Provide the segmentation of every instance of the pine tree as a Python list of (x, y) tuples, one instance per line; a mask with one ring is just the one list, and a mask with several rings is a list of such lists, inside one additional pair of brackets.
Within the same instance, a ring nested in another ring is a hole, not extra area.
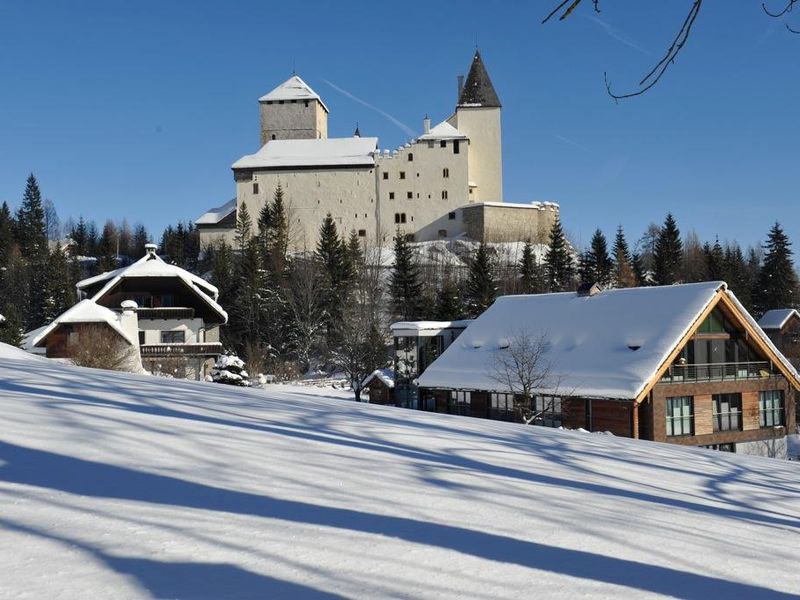
[(79, 256), (88, 256), (88, 232), (86, 223), (82, 215), (80, 216), (77, 225), (70, 231), (69, 236), (75, 244), (75, 254)]
[(322, 223), (315, 256), (320, 265), (323, 276), (323, 283), (321, 292), (326, 313), (326, 326), (330, 342), (334, 334), (335, 325), (341, 321), (343, 307), (347, 298), (342, 284), (347, 273), (343, 243), (339, 236), (335, 222), (329, 212)]
[(637, 253), (633, 253), (631, 260), (631, 268), (637, 286), (651, 285), (644, 268), (642, 256)]
[(465, 291), (465, 298), (466, 308), (469, 315), (476, 318), (486, 310), (496, 299), (498, 288), (493, 271), (493, 265), (485, 245), (481, 243), (470, 265)]
[(654, 254), (654, 280), (657, 285), (670, 285), (679, 281), (681, 264), (683, 257), (683, 246), (678, 229), (672, 214), (668, 213), (663, 226), (655, 243)]
[(31, 173), (27, 180), (22, 203), (18, 209), (16, 218), (17, 228), (17, 241), (23, 256), (28, 260), (34, 262), (38, 259), (43, 263), (46, 258), (48, 250), (44, 208), (42, 204), (41, 193), (35, 177)]
[(118, 229), (118, 238), (119, 254), (128, 258), (133, 258), (133, 232), (126, 218), (123, 218), (122, 224)]
[(0, 206), (0, 270), (8, 265), (14, 243), (14, 233), (15, 223), (7, 202), (3, 202)]
[(141, 224), (137, 224), (134, 229), (132, 245), (132, 257), (138, 259), (145, 255), (145, 245), (150, 244), (150, 237), (145, 227)]
[(537, 293), (541, 284), (539, 270), (530, 240), (527, 240), (523, 246), (521, 259), (518, 265), (519, 285), (519, 291), (523, 294), (530, 294)]
[(93, 221), (89, 221), (87, 228), (87, 251), (86, 256), (94, 257), (97, 256), (99, 236), (96, 223)]
[(97, 267), (98, 273), (107, 272), (117, 268), (117, 234), (116, 227), (112, 221), (108, 220), (104, 226), (103, 231), (98, 244), (97, 253), (98, 253)]
[(74, 284), (71, 275), (69, 262), (66, 254), (57, 246), (50, 254), (47, 266), (47, 276), (46, 280), (47, 290), (44, 309), (44, 320), (49, 322), (66, 310), (73, 304), (74, 296), (72, 292)]
[(725, 281), (740, 301), (748, 310), (752, 310), (752, 297), (751, 295), (754, 282), (750, 276), (742, 251), (738, 244), (726, 246), (724, 257), (724, 263)]
[(580, 286), (591, 285), (597, 281), (596, 274), (596, 265), (594, 260), (594, 256), (590, 249), (580, 253), (579, 252), (578, 263), (578, 278)]
[(23, 339), (23, 323), (19, 309), (16, 304), (8, 303), (4, 306), (0, 307), (5, 320), (0, 323), (0, 342), (16, 347), (21, 347)]
[(598, 227), (595, 232), (590, 243), (590, 247), (591, 259), (594, 265), (594, 281), (591, 283), (598, 283), (604, 287), (610, 286), (612, 278), (613, 263), (609, 255), (606, 238), (602, 232)]
[(398, 229), (394, 238), (394, 257), (395, 261), (390, 276), (390, 295), (394, 316), (400, 320), (414, 320), (418, 318), (420, 313), (420, 302), (423, 287), (418, 266), (412, 249), (409, 245), (405, 235)]
[(759, 273), (757, 283), (757, 292), (754, 296), (753, 302), (757, 315), (761, 315), (768, 310), (782, 308), (795, 308), (797, 304), (797, 277), (792, 259), (791, 243), (777, 221), (770, 230), (766, 243), (763, 247), (765, 251), (763, 265)]
[(246, 204), (242, 202), (237, 211), (235, 234), (235, 238), (238, 251), (243, 252), (251, 236), (252, 230), (252, 221)]
[(709, 281), (725, 280), (726, 276), (725, 271), (725, 258), (723, 250), (717, 237), (713, 246), (707, 243), (704, 245), (704, 253), (706, 257), (706, 272)]
[(614, 285), (619, 288), (627, 288), (634, 287), (638, 284), (635, 272), (632, 266), (632, 259), (622, 226), (620, 225), (617, 230), (613, 250), (612, 249), (614, 263), (612, 276)]
[(547, 287), (550, 292), (567, 291), (573, 287), (575, 269), (573, 260), (567, 240), (562, 228), (560, 220), (557, 218), (553, 224), (550, 233), (548, 250), (545, 256), (544, 263), (547, 281)]
[(434, 316), (436, 320), (445, 321), (450, 321), (462, 319), (464, 315), (464, 306), (461, 291), (453, 278), (446, 275), (442, 284), (437, 293), (434, 311)]
[(289, 243), (289, 221), (284, 199), (284, 193), (281, 185), (279, 183), (274, 193), (271, 208), (271, 222), (269, 243), (270, 261), (270, 270), (277, 277), (284, 275), (287, 267), (287, 258)]

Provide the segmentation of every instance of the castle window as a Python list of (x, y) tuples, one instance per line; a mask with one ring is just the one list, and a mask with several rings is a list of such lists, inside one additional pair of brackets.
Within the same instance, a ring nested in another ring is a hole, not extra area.
[(460, 152), (459, 140), (454, 140), (453, 143), (453, 153), (455, 154), (459, 154)]
[(447, 144), (446, 140), (441, 140), (440, 143), (440, 147), (442, 148), (446, 148)]
[(409, 153), (408, 156), (408, 160), (409, 162), (413, 161), (413, 153)]
[(449, 168), (444, 168), (443, 171), (443, 178), (449, 178)]
[(382, 177), (385, 180), (387, 180), (389, 176), (388, 172), (383, 172)]
[(400, 171), (399, 174), (399, 179), (405, 179), (406, 174), (405, 173), (404, 171)]
[(389, 195), (389, 199), (392, 200), (395, 198), (395, 194), (394, 192), (390, 192)]
[(394, 220), (396, 224), (400, 223), (400, 215), (399, 213), (395, 213), (394, 218)]
[(400, 217), (401, 219), (401, 223), (406, 223), (406, 215), (405, 213), (401, 213)]
[(366, 230), (364, 229), (359, 229), (358, 232), (358, 236), (361, 237), (366, 237)]
[(309, 102), (308, 100), (304, 100), (304, 104), (306, 108), (307, 107), (309, 106)]
[(441, 194), (443, 200), (444, 199), (448, 199), (448, 194), (447, 190), (443, 190)]
[(259, 184), (256, 182), (254, 182), (253, 185), (253, 194), (258, 194), (259, 192)]
[(456, 217), (456, 212), (449, 212), (448, 215), (448, 219), (450, 220), (454, 220)]
[(278, 102), (281, 106), (282, 104), (283, 106), (284, 102), (283, 100), (279, 100)]
[(407, 199), (413, 199), (413, 194), (410, 190), (408, 193), (407, 191)]
[(274, 134), (272, 134), (271, 137), (272, 140), (275, 140), (276, 139), (276, 135)]
[(427, 147), (430, 149), (434, 148), (434, 141), (430, 140), (427, 143)]

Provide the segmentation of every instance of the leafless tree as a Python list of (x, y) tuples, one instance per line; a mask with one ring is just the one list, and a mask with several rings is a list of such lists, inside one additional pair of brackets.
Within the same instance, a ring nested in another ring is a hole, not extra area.
[(320, 293), (321, 275), (317, 264), (306, 256), (297, 256), (292, 260), (288, 278), (286, 294), (287, 306), (292, 324), (290, 329), (292, 338), (290, 345), (297, 360), (301, 374), (309, 369), (313, 350), (325, 328), (325, 312), (323, 304), (323, 298)]
[[(658, 83), (664, 75), (670, 65), (674, 64), (678, 55), (687, 43), (702, 6), (704, 0), (691, 0), (690, 8), (677, 33), (672, 40), (663, 56), (656, 64), (638, 83), (638, 89), (625, 93), (614, 93), (606, 73), (604, 73), (605, 84), (608, 93), (613, 99), (618, 100), (642, 95)], [(558, 20), (563, 21), (574, 13), (583, 0), (561, 0), (545, 17), (541, 23), (546, 23), (558, 15)], [(800, 0), (774, 0), (778, 7), (774, 9), (770, 8), (767, 2), (762, 3), (762, 8), (767, 15), (774, 18), (782, 18), (792, 13), (793, 8)], [(600, 13), (600, 0), (591, 0), (595, 12)], [(800, 29), (793, 28), (787, 22), (786, 27), (788, 31), (800, 35)]]
[(77, 340), (68, 346), (67, 357), (75, 364), (79, 366), (101, 369), (121, 371), (137, 371), (140, 364), (138, 352), (135, 347), (127, 343), (116, 333), (100, 326), (86, 325), (78, 330)]
[(561, 401), (559, 396), (560, 376), (553, 373), (552, 366), (546, 357), (548, 346), (547, 334), (543, 333), (535, 334), (526, 329), (522, 329), (514, 335), (503, 341), (492, 355), (489, 374), (503, 389), (514, 395), (514, 409), (518, 417), (526, 424), (530, 424), (541, 418), (545, 413), (552, 412)]

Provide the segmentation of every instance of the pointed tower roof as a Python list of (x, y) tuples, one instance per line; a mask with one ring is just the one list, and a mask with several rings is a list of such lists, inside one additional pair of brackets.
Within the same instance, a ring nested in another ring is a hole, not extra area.
[(473, 59), (466, 81), (461, 91), (458, 102), (458, 106), (473, 107), (483, 107), (500, 108), (501, 104), (489, 76), (478, 50), (476, 50)]
[(359, 124), (356, 124), (356, 128), (353, 135), (355, 136), (353, 137), (361, 137), (360, 129), (358, 125)]
[(258, 102), (296, 100), (318, 100), (325, 110), (329, 112), (327, 107), (317, 93), (297, 75), (294, 75), (265, 95), (260, 98)]

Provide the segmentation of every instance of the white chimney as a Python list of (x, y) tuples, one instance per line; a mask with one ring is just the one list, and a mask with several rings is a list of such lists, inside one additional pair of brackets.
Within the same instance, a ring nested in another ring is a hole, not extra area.
[(146, 255), (148, 255), (148, 260), (153, 260), (156, 256), (157, 245), (156, 244), (148, 243), (149, 244), (145, 244)]
[(123, 330), (138, 348), (138, 342), (139, 338), (138, 331), (138, 319), (137, 312), (138, 306), (136, 302), (132, 300), (126, 300), (121, 303), (122, 311), (120, 317), (120, 325)]
[(430, 123), (431, 125), (430, 119), (428, 115), (426, 115), (423, 120), (423, 130), (424, 134), (428, 134), (430, 131)]

